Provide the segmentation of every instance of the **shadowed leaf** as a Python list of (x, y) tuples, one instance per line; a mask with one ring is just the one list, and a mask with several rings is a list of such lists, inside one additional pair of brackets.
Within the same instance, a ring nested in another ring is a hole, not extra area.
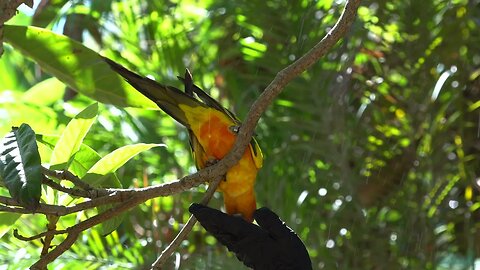
[(9, 191), (10, 195), (22, 205), (30, 209), (35, 209), (38, 205), (41, 194), (41, 181), (42, 177), (41, 168), (41, 162), (35, 138), (35, 132), (26, 124), (22, 124), (19, 128), (15, 128), (2, 139), (0, 143), (0, 180), (2, 180)]

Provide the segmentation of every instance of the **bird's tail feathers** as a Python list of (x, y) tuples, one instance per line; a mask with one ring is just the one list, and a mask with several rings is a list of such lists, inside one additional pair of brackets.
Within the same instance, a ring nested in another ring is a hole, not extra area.
[(206, 107), (206, 105), (176, 88), (171, 86), (166, 86), (146, 77), (141, 76), (127, 69), (121, 65), (107, 58), (104, 58), (111, 68), (120, 75), (130, 84), (141, 93), (148, 98), (153, 101), (164, 111), (186, 127), (189, 127), (187, 119), (184, 112), (180, 109), (179, 104), (181, 104), (193, 107), (199, 106)]

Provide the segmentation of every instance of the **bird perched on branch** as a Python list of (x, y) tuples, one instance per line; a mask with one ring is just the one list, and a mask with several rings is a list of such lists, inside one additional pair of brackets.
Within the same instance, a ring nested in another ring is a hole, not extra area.
[[(129, 83), (141, 93), (154, 102), (166, 113), (187, 128), (190, 136), (190, 145), (193, 152), (196, 167), (200, 169), (213, 164), (224, 157), (232, 148), (241, 123), (235, 115), (193, 83), (191, 73), (186, 69), (185, 78), (178, 77), (185, 84), (185, 92), (171, 86), (166, 86), (150, 79), (139, 75), (125, 68), (112, 60), (105, 58), (106, 62)], [(218, 189), (223, 193), (225, 207), (228, 214), (241, 214), (244, 219), (253, 222), (253, 213), (256, 209), (256, 201), (254, 191), (254, 185), (258, 170), (262, 167), (263, 155), (256, 141), (253, 137), (239, 162), (228, 170)]]

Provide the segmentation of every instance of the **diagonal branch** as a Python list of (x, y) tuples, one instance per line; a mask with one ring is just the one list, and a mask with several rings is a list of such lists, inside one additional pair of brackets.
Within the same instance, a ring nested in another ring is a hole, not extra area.
[[(184, 191), (201, 184), (210, 179), (218, 179), (227, 172), (227, 170), (239, 161), (253, 134), (253, 130), (262, 114), (289, 82), (314, 64), (343, 37), (355, 19), (357, 9), (360, 4), (360, 0), (351, 0), (346, 2), (345, 7), (338, 21), (319, 43), (303, 56), (289, 66), (280, 71), (252, 106), (238, 134), (234, 145), (228, 155), (217, 163), (196, 173), (164, 185), (160, 185), (146, 188), (122, 190), (118, 189), (96, 189), (92, 191), (101, 191), (96, 198), (73, 207), (61, 210), (66, 212), (79, 209), (83, 210), (87, 206), (93, 207), (105, 203), (117, 202), (117, 205), (104, 212), (83, 221), (67, 229), (67, 236), (64, 241), (46, 254), (32, 266), (32, 269), (44, 269), (46, 265), (68, 250), (78, 238), (80, 233), (108, 219), (116, 216), (154, 197), (165, 196)], [(195, 222), (195, 218), (190, 218), (183, 231), (177, 238), (173, 244), (163, 252), (165, 254), (158, 258), (158, 267), (161, 267), (162, 258), (167, 258), (169, 254), (183, 239)], [(66, 178), (70, 180), (77, 181), (75, 177), (56, 174), (54, 177)], [(208, 194), (213, 193), (215, 189), (215, 183), (211, 183)], [(85, 190), (90, 190), (91, 186), (83, 186), (77, 182), (76, 185)], [(8, 206), (16, 206), (8, 200), (4, 200)], [(16, 209), (11, 207), (7, 209)], [(156, 262), (153, 267), (157, 266)]]
[(144, 202), (146, 200), (142, 197), (138, 196), (132, 198), (105, 211), (92, 217), (85, 220), (73, 226), (66, 229), (68, 234), (66, 238), (62, 243), (57, 246), (52, 250), (40, 258), (36, 263), (31, 266), (31, 269), (44, 269), (51, 262), (61, 255), (71, 247), (79, 237), (80, 233), (92, 227), (97, 225), (106, 220), (114, 217), (119, 215)]
[[(157, 259), (152, 265), (152, 269), (161, 269), (164, 264), (165, 264), (167, 260), (186, 237), (190, 232), (193, 228), (197, 220), (192, 214), (187, 222), (171, 243), (165, 248)], [(211, 181), (207, 190), (203, 198), (200, 203), (206, 205), (207, 205), (217, 188), (221, 180), (221, 177), (216, 177), (218, 178)]]
[(328, 33), (310, 50), (304, 55), (296, 61), (279, 72), (277, 74), (273, 81), (269, 84), (265, 90), (253, 104), (237, 135), (237, 139), (232, 150), (223, 160), (226, 163), (218, 164), (225, 166), (230, 166), (232, 162), (237, 162), (250, 141), (255, 127), (264, 111), (282, 91), (289, 82), (309, 68), (328, 52), (346, 33), (355, 19), (357, 11), (361, 1), (359, 0), (348, 0), (340, 17), (336, 23)]
[(14, 229), (13, 234), (14, 237), (22, 241), (31, 241), (44, 237), (48, 235), (51, 235), (64, 234), (68, 232), (65, 230), (53, 230), (47, 231), (28, 237), (24, 236), (19, 233), (17, 229)]
[(86, 191), (92, 190), (96, 189), (84, 181), (83, 181), (68, 170), (56, 171), (58, 170), (50, 170), (46, 168), (42, 167), (42, 173), (48, 176), (53, 177), (60, 180), (67, 180), (71, 182), (76, 186)]
[(69, 188), (65, 187), (58, 183), (52, 180), (45, 176), (43, 176), (42, 183), (52, 188), (53, 189), (69, 194), (73, 196), (79, 197), (83, 197), (87, 198), (90, 197), (90, 193), (83, 190), (81, 190), (73, 188)]
[[(209, 173), (195, 173), (197, 174), (187, 176), (178, 181), (174, 181), (165, 185), (161, 185), (153, 187), (136, 190), (130, 190), (130, 192), (118, 193), (117, 196), (115, 192), (109, 195), (117, 197), (114, 198), (123, 198), (125, 200), (113, 207), (103, 212), (85, 220), (71, 227), (66, 229), (68, 235), (64, 241), (39, 259), (35, 264), (31, 266), (31, 269), (43, 269), (51, 262), (61, 255), (71, 247), (82, 232), (90, 228), (99, 224), (104, 221), (119, 215), (144, 202), (154, 197), (171, 195), (171, 189), (176, 191), (180, 189), (187, 190), (194, 186), (194, 185), (188, 182), (195, 175), (200, 178), (209, 176)], [(213, 185), (211, 193), (206, 193), (211, 197), (215, 189)], [(214, 179), (218, 180), (222, 174), (217, 174)], [(97, 199), (110, 198), (108, 197), (102, 197)], [(205, 178), (202, 182), (206, 182)]]
[[(296, 61), (284, 69), (280, 71), (277, 75), (255, 102), (252, 106), (237, 136), (234, 146), (227, 156), (216, 164), (207, 168), (216, 172), (220, 171), (222, 174), (239, 161), (245, 149), (249, 143), (259, 119), (266, 109), (290, 81), (309, 68), (328, 52), (346, 33), (355, 19), (360, 0), (349, 0), (346, 4), (338, 21), (322, 40), (315, 45), (312, 49)], [(166, 261), (166, 258), (172, 254), (174, 249), (181, 243), (196, 222), (195, 218), (192, 215), (185, 226), (170, 245), (166, 248), (152, 266), (152, 269), (160, 269)], [(187, 233), (183, 233), (184, 229), (188, 229)]]

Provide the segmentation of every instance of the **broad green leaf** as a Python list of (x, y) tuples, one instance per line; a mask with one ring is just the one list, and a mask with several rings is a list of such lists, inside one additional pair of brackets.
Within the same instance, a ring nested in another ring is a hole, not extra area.
[(137, 91), (112, 70), (100, 55), (76, 41), (66, 36), (58, 34), (43, 28), (8, 25), (4, 25), (4, 40), (21, 52), (35, 61), (47, 72), (56, 77), (61, 81), (75, 90), (100, 102), (107, 103), (123, 107), (128, 106), (150, 108), (158, 108), (155, 104)]
[(26, 92), (23, 94), (22, 99), (25, 103), (41, 105), (50, 105), (62, 99), (64, 95), (65, 91), (65, 85), (56, 78), (52, 77), (38, 83), (32, 87)]
[(117, 178), (116, 182), (113, 176), (115, 171), (120, 167), (125, 164), (128, 160), (142, 152), (150, 149), (154, 147), (163, 146), (165, 144), (147, 144), (139, 143), (141, 144), (128, 145), (120, 148), (108, 154), (100, 160), (88, 170), (87, 174), (83, 178), (82, 180), (95, 186), (110, 187), (119, 187), (121, 186)]
[(41, 160), (50, 160), (53, 150), (60, 137), (59, 135), (48, 135), (36, 134), (36, 139), (38, 147)]
[(8, 93), (12, 91), (4, 91), (0, 93), (0, 134), (5, 134), (9, 132), (12, 126), (19, 126), (23, 123), (29, 124), (36, 132), (50, 132), (56, 129), (57, 125), (57, 114), (52, 108), (44, 106), (34, 106), (27, 104), (25, 104), (20, 101), (22, 95), (12, 95), (10, 96), (16, 99), (10, 100)]
[(0, 89), (17, 89), (19, 84), (19, 79), (17, 76), (13, 76), (11, 71), (12, 69), (11, 63), (12, 63), (13, 58), (7, 51), (0, 59)]
[[(84, 176), (87, 172), (95, 163), (101, 159), (101, 156), (97, 152), (87, 145), (82, 143), (79, 150), (76, 153), (69, 167), (69, 171), (80, 178)], [(37, 134), (36, 138), (39, 148), (40, 155), (43, 160), (49, 160), (55, 146), (60, 138), (60, 136), (52, 135), (41, 135)]]
[(34, 209), (38, 206), (41, 194), (41, 182), (42, 178), (41, 167), (41, 162), (35, 138), (35, 132), (26, 124), (22, 124), (19, 128), (15, 128), (2, 139), (0, 143), (0, 177), (9, 191), (10, 195), (22, 205), (27, 208)]
[[(162, 144), (135, 144), (122, 147), (105, 156), (90, 169), (82, 180), (95, 186), (110, 187), (122, 187), (116, 175), (115, 171), (133, 157), (142, 152), (151, 149), (152, 147), (165, 146)], [(102, 223), (101, 227), (102, 231), (102, 235), (108, 235), (117, 228), (123, 220), (125, 215), (123, 214)], [(106, 206), (98, 207), (98, 212), (103, 212), (114, 206), (112, 205), (108, 205)]]
[(86, 108), (72, 119), (67, 126), (61, 136), (54, 149), (50, 160), (51, 168), (57, 170), (66, 169), (69, 167), (74, 156), (80, 148), (84, 138), (95, 120), (98, 113), (98, 104), (94, 103)]
[(74, 159), (70, 165), (69, 170), (70, 171), (80, 178), (84, 176), (93, 165), (98, 162), (101, 158), (101, 157), (97, 152), (87, 145), (83, 144), (82, 144), (79, 150), (75, 155)]
[[(125, 218), (126, 212), (123, 213), (117, 216), (107, 220), (106, 221), (101, 223), (101, 234), (104, 236), (108, 235), (118, 228), (121, 224)], [(116, 205), (104, 205), (106, 206), (102, 206), (98, 207), (98, 212), (101, 213), (115, 206)]]
[(4, 212), (0, 212), (0, 240), (6, 232), (8, 232), (18, 219), (19, 217), (20, 219), (21, 214), (16, 213)]

